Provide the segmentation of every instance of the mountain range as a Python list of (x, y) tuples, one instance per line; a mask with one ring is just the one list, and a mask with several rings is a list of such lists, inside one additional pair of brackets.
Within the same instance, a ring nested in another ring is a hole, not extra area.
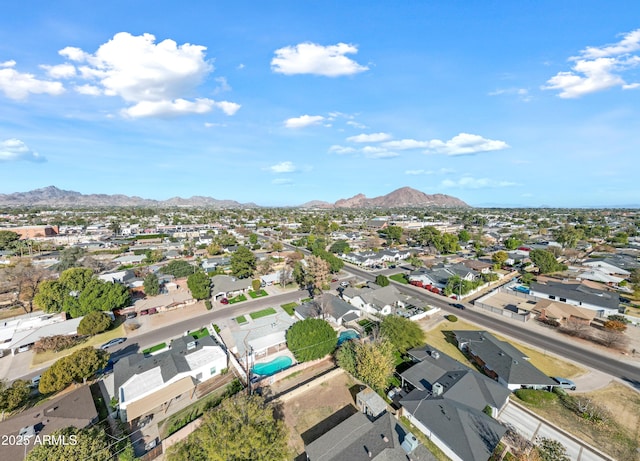
[[(0, 194), (0, 206), (18, 207), (23, 206), (78, 207), (192, 207), (215, 208), (251, 208), (259, 206), (253, 203), (242, 203), (232, 200), (219, 200), (211, 197), (195, 196), (188, 198), (175, 197), (165, 200), (159, 200), (147, 199), (136, 196), (99, 194), (83, 194), (79, 192), (64, 190), (52, 186), (29, 191), (6, 194)], [(315, 200), (299, 206), (309, 208), (371, 208), (430, 207), (470, 207), (466, 203), (455, 197), (442, 194), (429, 195), (417, 190), (407, 187), (403, 187), (386, 195), (368, 199), (363, 193), (347, 199), (341, 199), (333, 203)]]

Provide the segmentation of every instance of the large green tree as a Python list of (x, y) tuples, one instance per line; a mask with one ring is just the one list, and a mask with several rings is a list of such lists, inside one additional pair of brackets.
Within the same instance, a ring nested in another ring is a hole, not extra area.
[(185, 261), (181, 260), (173, 260), (161, 268), (160, 271), (164, 274), (172, 275), (175, 277), (186, 277), (192, 274), (196, 271), (196, 267), (189, 263)]
[(63, 439), (64, 443), (48, 443), (36, 444), (26, 457), (26, 461), (48, 461), (52, 460), (65, 461), (108, 461), (114, 458), (109, 449), (110, 443), (104, 430), (100, 428), (96, 427), (81, 429), (74, 427), (68, 427), (53, 432), (52, 435), (56, 441)]
[(334, 351), (337, 343), (337, 333), (325, 320), (309, 318), (295, 323), (287, 330), (286, 337), (288, 349), (292, 352), (298, 362), (302, 362), (314, 360), (321, 358)]
[(376, 276), (375, 283), (381, 287), (384, 287), (389, 285), (390, 283), (389, 279), (386, 275), (380, 274)]
[(284, 461), (292, 458), (287, 443), (287, 431), (283, 422), (275, 418), (273, 406), (265, 401), (261, 396), (253, 395), (249, 396), (243, 393), (225, 400), (216, 408), (206, 413), (201, 426), (184, 441), (173, 446), (169, 451), (167, 457), (169, 461)]
[(17, 379), (9, 386), (6, 385), (5, 381), (0, 381), (0, 411), (4, 412), (6, 411), (10, 412), (18, 408), (27, 402), (31, 391), (29, 381)]
[(351, 252), (351, 249), (347, 241), (343, 240), (339, 240), (335, 242), (334, 242), (329, 249), (330, 252), (336, 254), (336, 253), (341, 254), (345, 254)]
[(417, 323), (403, 317), (392, 315), (386, 315), (380, 324), (380, 334), (390, 342), (399, 353), (403, 354), (410, 349), (421, 345), (425, 343), (425, 335), (423, 330)]
[(44, 394), (47, 394), (60, 391), (73, 382), (83, 382), (90, 377), (107, 364), (109, 355), (106, 351), (88, 346), (77, 351), (70, 355), (60, 358), (49, 368), (42, 373), (39, 385), (39, 391)]
[(14, 249), (16, 244), (20, 238), (19, 234), (12, 231), (4, 230), (0, 230), (0, 250), (10, 250)]
[(160, 286), (158, 278), (156, 274), (151, 272), (145, 276), (143, 283), (144, 291), (146, 295), (153, 296), (157, 296), (160, 292)]
[(203, 271), (198, 271), (188, 277), (187, 283), (188, 287), (191, 292), (192, 296), (196, 299), (200, 300), (209, 298), (211, 294), (211, 281), (209, 277)]
[(558, 262), (552, 252), (545, 250), (535, 249), (531, 250), (529, 256), (531, 260), (538, 268), (541, 274), (543, 274), (565, 270), (566, 270), (567, 266)]
[(239, 278), (247, 278), (252, 277), (256, 268), (256, 258), (249, 248), (241, 246), (231, 255), (230, 262), (232, 275)]
[(393, 225), (391, 225), (381, 231), (381, 232), (390, 244), (399, 243), (402, 237), (403, 231), (402, 227)]
[(110, 327), (112, 322), (110, 316), (101, 311), (93, 311), (83, 317), (78, 326), (77, 332), (81, 335), (94, 335), (102, 332), (106, 330)]
[(387, 339), (382, 341), (370, 342), (365, 343), (361, 342), (351, 341), (345, 342), (336, 353), (336, 360), (338, 365), (374, 389), (379, 392), (384, 390), (387, 386), (395, 371), (394, 354), (394, 347)]

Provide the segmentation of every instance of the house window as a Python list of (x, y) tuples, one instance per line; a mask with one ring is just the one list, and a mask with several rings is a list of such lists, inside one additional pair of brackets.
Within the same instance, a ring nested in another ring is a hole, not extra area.
[(216, 372), (216, 367), (212, 367), (210, 370), (210, 375), (213, 376)]
[(196, 376), (196, 380), (200, 381), (202, 378), (202, 373), (198, 373)]
[(566, 298), (562, 298), (562, 297), (558, 299), (562, 302), (566, 302), (567, 301)]
[(549, 297), (548, 295), (549, 299), (551, 299), (555, 300), (557, 298), (553, 295), (549, 295)]

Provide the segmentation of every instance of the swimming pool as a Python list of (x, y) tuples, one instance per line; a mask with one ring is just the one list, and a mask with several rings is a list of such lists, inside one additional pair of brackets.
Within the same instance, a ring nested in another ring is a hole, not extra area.
[(355, 339), (360, 338), (359, 334), (354, 330), (349, 329), (349, 330), (342, 331), (339, 336), (338, 339), (337, 345), (339, 346), (346, 341)]
[(252, 369), (252, 373), (262, 376), (270, 376), (275, 374), (289, 367), (293, 364), (293, 360), (287, 356), (279, 356), (269, 362), (256, 364)]

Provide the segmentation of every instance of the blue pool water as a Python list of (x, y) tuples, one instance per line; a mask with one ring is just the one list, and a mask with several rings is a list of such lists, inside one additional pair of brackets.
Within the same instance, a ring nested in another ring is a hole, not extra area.
[(513, 288), (514, 290), (522, 293), (529, 294), (530, 290), (526, 287), (518, 285)]
[(346, 341), (356, 339), (360, 337), (356, 331), (354, 330), (346, 330), (342, 332), (341, 332), (338, 338), (337, 346), (338, 345), (339, 346)]
[(252, 369), (252, 373), (263, 376), (270, 376), (289, 367), (293, 364), (293, 360), (287, 356), (279, 356), (269, 362), (256, 364)]

